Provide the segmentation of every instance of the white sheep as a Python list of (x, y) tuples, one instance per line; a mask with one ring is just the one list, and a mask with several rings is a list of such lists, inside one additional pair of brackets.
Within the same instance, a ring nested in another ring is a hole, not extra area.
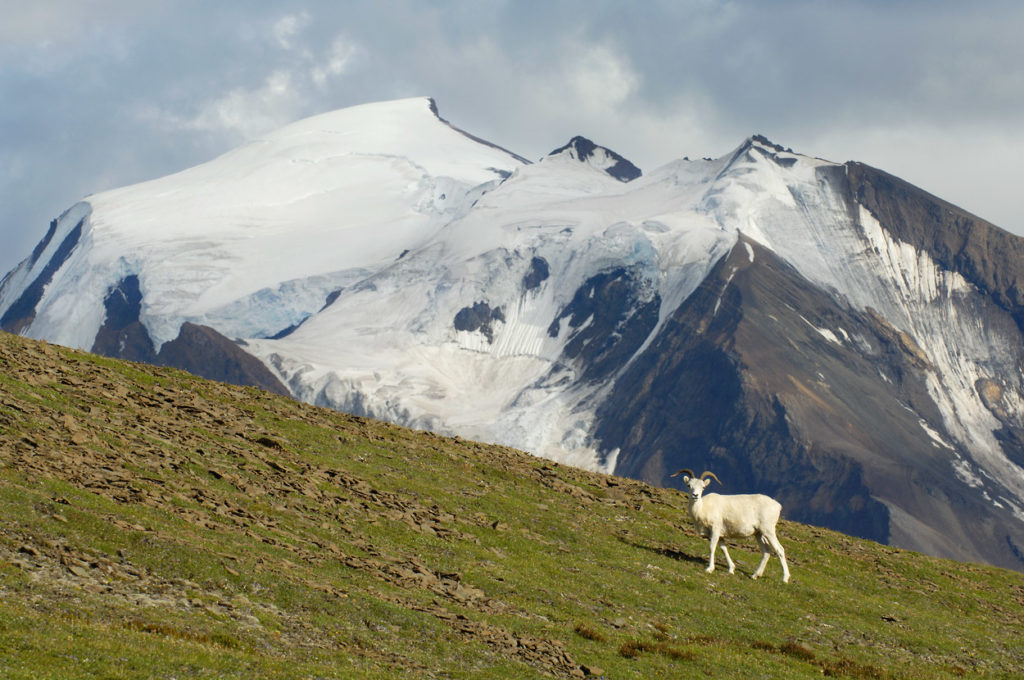
[[(682, 469), (671, 475), (671, 478), (684, 473), (683, 481), (689, 488), (689, 508), (694, 521), (702, 535), (710, 537), (710, 560), (706, 571), (711, 574), (715, 567), (715, 552), (721, 538), (756, 536), (762, 552), (762, 560), (751, 578), (756, 579), (762, 575), (772, 552), (777, 555), (782, 565), (784, 583), (789, 581), (790, 575), (783, 547), (776, 537), (775, 528), (781, 513), (781, 504), (772, 498), (760, 494), (738, 495), (702, 494), (712, 478), (720, 484), (720, 480), (711, 471), (705, 471), (698, 479), (690, 469)], [(721, 548), (729, 567), (729, 573), (734, 573), (735, 567), (725, 544), (721, 542)]]

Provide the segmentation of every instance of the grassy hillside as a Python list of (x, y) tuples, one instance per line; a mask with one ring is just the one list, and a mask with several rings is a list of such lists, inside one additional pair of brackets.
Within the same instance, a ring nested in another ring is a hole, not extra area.
[(0, 339), (0, 666), (4, 678), (509, 678), (601, 676), (609, 678), (742, 677), (1010, 677), (1024, 673), (1024, 574), (925, 557), (787, 521), (778, 527), (794, 577), (784, 586), (774, 557), (763, 580), (748, 579), (760, 556), (750, 541), (733, 543), (738, 574), (705, 574), (706, 545), (688, 523), (682, 494), (561, 466), (511, 450), (422, 433), (319, 409), (257, 391), (204, 381), (173, 370), (123, 363), (1, 334)]

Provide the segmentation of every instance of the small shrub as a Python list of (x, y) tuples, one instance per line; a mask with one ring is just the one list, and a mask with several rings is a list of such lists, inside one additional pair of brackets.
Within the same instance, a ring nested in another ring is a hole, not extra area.
[(606, 638), (598, 631), (583, 623), (579, 623), (575, 628), (574, 631), (583, 638), (598, 642), (605, 642)]
[(619, 654), (626, 658), (634, 659), (639, 657), (642, 652), (656, 652), (668, 658), (676, 660), (692, 660), (696, 657), (691, 650), (684, 649), (664, 642), (654, 644), (638, 640), (631, 640), (622, 644), (619, 649)]
[(815, 659), (815, 653), (808, 647), (796, 642), (791, 641), (785, 643), (779, 648), (781, 652), (794, 657), (810, 661)]
[(859, 663), (845, 658), (833, 661), (826, 661), (821, 664), (822, 670), (826, 677), (831, 677), (876, 678), (889, 677), (889, 674), (874, 666)]
[(651, 648), (648, 644), (638, 640), (631, 640), (622, 644), (619, 649), (619, 654), (626, 658), (634, 659), (639, 657), (642, 652), (649, 651)]
[(656, 650), (660, 653), (668, 658), (676, 660), (694, 660), (695, 656), (693, 651), (674, 646), (664, 642), (657, 644)]

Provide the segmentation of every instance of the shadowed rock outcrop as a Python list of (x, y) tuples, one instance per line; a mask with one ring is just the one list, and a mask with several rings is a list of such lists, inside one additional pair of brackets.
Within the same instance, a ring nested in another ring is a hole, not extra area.
[(607, 167), (602, 168), (606, 173), (622, 182), (628, 182), (641, 176), (642, 172), (637, 166), (616, 152), (601, 146), (582, 136), (575, 136), (567, 144), (552, 151), (549, 156), (567, 152), (582, 162), (588, 162), (600, 152), (604, 154)]
[(183, 369), (201, 377), (239, 385), (250, 385), (283, 395), (290, 395), (290, 391), (258, 360), (212, 328), (187, 322), (182, 325), (177, 338), (163, 345), (157, 357), (157, 363)]
[(156, 363), (157, 357), (152, 341), (146, 329), (139, 319), (141, 310), (142, 295), (139, 286), (138, 276), (133, 274), (126, 277), (109, 291), (104, 301), (106, 312), (106, 318), (95, 339), (91, 351), (108, 356), (149, 363)]
[(187, 322), (182, 325), (176, 338), (164, 344), (157, 353), (147, 330), (140, 320), (142, 296), (138, 276), (133, 274), (126, 277), (110, 289), (105, 299), (106, 318), (95, 339), (92, 351), (106, 356), (179, 368), (198, 376), (233, 384), (254, 386), (287, 396), (290, 392), (265, 365), (233, 342), (212, 328)]
[[(84, 221), (83, 217), (63, 240), (57, 250), (40, 273), (0, 318), (0, 329), (17, 334), (32, 323), (37, 313), (37, 307), (47, 286), (53, 277), (75, 249), (81, 237)], [(33, 252), (32, 261), (34, 263), (53, 237), (56, 224), (51, 223), (50, 229), (42, 241)]]

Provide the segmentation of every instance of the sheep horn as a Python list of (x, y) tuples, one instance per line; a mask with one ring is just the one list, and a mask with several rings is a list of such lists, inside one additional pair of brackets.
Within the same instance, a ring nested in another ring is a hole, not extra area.
[(693, 471), (689, 469), (683, 468), (674, 473), (669, 476), (672, 477), (676, 477), (684, 473), (691, 477), (695, 477)]
[(703, 480), (710, 476), (712, 478), (721, 485), (723, 484), (714, 473), (710, 471), (704, 471), (699, 479)]

